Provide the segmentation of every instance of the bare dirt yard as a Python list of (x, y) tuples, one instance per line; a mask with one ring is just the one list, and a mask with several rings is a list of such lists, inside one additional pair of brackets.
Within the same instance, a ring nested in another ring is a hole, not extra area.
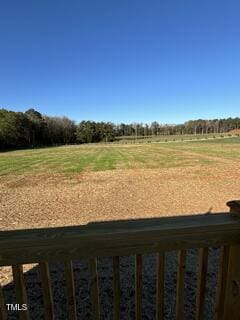
[(233, 199), (238, 199), (240, 195), (240, 164), (229, 161), (226, 163), (222, 163), (212, 166), (200, 167), (149, 169), (119, 170), (81, 173), (69, 176), (61, 174), (40, 174), (0, 177), (0, 221), (1, 229), (14, 229), (59, 226), (79, 225), (94, 221), (130, 219), (199, 213), (227, 211), (226, 202)]

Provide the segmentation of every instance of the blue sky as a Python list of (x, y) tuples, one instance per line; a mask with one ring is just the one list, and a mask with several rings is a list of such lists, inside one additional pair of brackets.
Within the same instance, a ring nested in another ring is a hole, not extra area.
[(34, 107), (42, 113), (52, 115), (66, 115), (77, 121), (84, 119), (103, 120), (118, 122), (149, 122), (156, 120), (162, 123), (178, 123), (189, 119), (240, 116), (240, 1), (228, 0), (188, 0), (184, 1), (174, 0), (76, 0), (43, 0), (39, 1), (27, 0), (0, 0), (0, 107), (21, 111)]

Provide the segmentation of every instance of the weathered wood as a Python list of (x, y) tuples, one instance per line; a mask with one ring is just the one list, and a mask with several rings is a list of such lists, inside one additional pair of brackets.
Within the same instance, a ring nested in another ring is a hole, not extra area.
[(138, 254), (136, 255), (135, 256), (135, 319), (138, 320), (142, 319), (142, 255)]
[(0, 319), (5, 320), (7, 319), (6, 307), (5, 306), (4, 297), (2, 287), (0, 283)]
[(226, 284), (228, 267), (229, 255), (229, 246), (222, 246), (220, 250), (219, 268), (218, 272), (217, 289), (216, 303), (215, 310), (215, 320), (223, 320), (224, 310), (224, 306), (226, 291)]
[(157, 255), (157, 271), (156, 296), (156, 319), (159, 320), (163, 320), (164, 318), (164, 280), (165, 260), (165, 256), (164, 252), (159, 252)]
[(224, 315), (223, 319), (226, 320), (239, 320), (240, 318), (240, 245), (235, 245), (230, 247), (229, 252), (229, 257), (227, 277), (226, 291), (224, 309)]
[(68, 304), (68, 311), (69, 319), (76, 320), (77, 318), (76, 300), (75, 293), (74, 279), (73, 272), (72, 261), (65, 261), (64, 264), (65, 268), (66, 282), (66, 288)]
[(204, 306), (205, 298), (207, 273), (208, 257), (208, 248), (201, 248), (199, 251), (199, 260), (198, 279), (197, 288), (196, 307), (196, 320), (203, 320), (204, 318)]
[(44, 307), (44, 316), (46, 320), (50, 320), (54, 319), (54, 307), (52, 291), (51, 281), (49, 269), (49, 266), (47, 262), (40, 262), (39, 265), (41, 281), (43, 295)]
[(100, 311), (99, 292), (98, 280), (97, 263), (97, 259), (95, 258), (89, 260), (90, 280), (90, 289), (91, 297), (92, 311), (92, 315), (94, 320), (99, 320), (100, 318)]
[(43, 261), (61, 261), (85, 258), (92, 258), (98, 256), (117, 256), (135, 254), (140, 254), (172, 250), (184, 250), (188, 248), (196, 248), (223, 245), (236, 244), (240, 242), (240, 219), (237, 219), (228, 214), (214, 214), (210, 215), (198, 215), (182, 217), (173, 217), (154, 219), (144, 219), (139, 221), (94, 223), (87, 226), (14, 231), (6, 231), (0, 232), (0, 243), (1, 249), (0, 266), (9, 265), (15, 263), (29, 263)]
[(114, 320), (120, 320), (120, 263), (119, 258), (120, 257), (116, 256), (114, 257), (113, 258), (113, 291), (114, 309)]
[(184, 281), (185, 277), (186, 261), (186, 250), (180, 250), (178, 253), (177, 272), (177, 280), (176, 299), (176, 320), (180, 320), (184, 319)]
[[(23, 308), (23, 305), (28, 305), (27, 300), (27, 295), (25, 286), (24, 281), (23, 270), (23, 266), (21, 265), (13, 265), (12, 267), (14, 286), (15, 284), (16, 301), (20, 308), (21, 309)], [(28, 310), (21, 310), (19, 312), (19, 316), (20, 320), (28, 320), (30, 319)]]

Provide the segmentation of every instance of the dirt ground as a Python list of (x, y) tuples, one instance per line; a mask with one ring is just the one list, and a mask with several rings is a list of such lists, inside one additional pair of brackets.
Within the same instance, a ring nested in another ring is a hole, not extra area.
[(92, 221), (100, 221), (124, 219), (130, 219), (199, 213), (227, 211), (226, 202), (235, 199), (240, 199), (240, 164), (229, 161), (217, 165), (181, 168), (119, 170), (83, 173), (69, 176), (59, 174), (39, 175), (4, 176), (0, 178), (0, 230), (57, 226), (78, 225), (85, 224)]
[[(235, 199), (240, 199), (240, 163), (228, 161), (224, 163), (219, 163), (215, 165), (181, 168), (119, 170), (96, 172), (89, 172), (68, 176), (59, 174), (41, 175), (1, 176), (0, 181), (0, 230), (87, 224), (93, 221), (146, 218), (170, 215), (184, 215), (196, 213), (217, 212), (229, 211), (225, 202)], [(167, 300), (166, 319), (173, 319), (174, 307), (168, 303), (174, 300), (174, 281), (176, 274), (176, 261), (172, 253), (167, 268), (169, 275), (165, 275)], [(36, 304), (36, 293), (40, 285), (33, 265), (25, 265), (24, 270), (29, 283), (30, 301), (34, 305), (38, 305), (40, 309), (33, 309), (32, 314), (42, 312), (41, 303)], [(188, 319), (194, 318), (193, 311), (196, 276), (196, 270), (187, 270), (186, 274), (190, 277), (187, 286), (187, 297), (186, 315)], [(11, 301), (13, 294), (11, 269), (8, 267), (0, 268), (0, 283), (5, 286), (4, 290), (7, 301)], [(216, 262), (210, 262), (209, 266), (215, 270), (208, 269), (208, 282), (209, 288), (216, 288)], [(215, 295), (209, 289), (210, 295), (207, 300), (206, 319), (212, 319)], [(129, 291), (134, 298), (134, 288), (126, 287), (126, 293), (123, 289), (124, 307), (130, 301), (128, 297)], [(148, 271), (145, 276), (149, 276), (149, 270), (154, 270), (155, 266), (154, 261), (147, 259), (145, 265)], [(129, 267), (134, 268), (134, 264), (129, 260), (126, 265), (121, 263), (122, 270), (127, 276)], [(189, 256), (190, 265), (196, 268), (197, 254), (192, 252)], [(85, 288), (79, 295), (80, 307), (83, 303), (81, 296), (85, 298), (89, 289)], [(75, 267), (76, 277), (88, 267)], [(153, 310), (154, 300), (150, 299), (146, 301), (149, 310)], [(154, 285), (148, 285), (152, 280), (147, 279), (146, 289), (154, 291)], [(88, 306), (78, 311), (80, 315), (90, 311)], [(133, 304), (127, 308), (127, 318), (134, 318), (130, 315)], [(57, 277), (52, 283), (59, 285), (61, 279)], [(133, 275), (131, 281), (123, 279), (123, 283), (134, 283)], [(54, 269), (58, 267), (53, 267), (52, 275), (61, 274)], [(59, 308), (59, 319), (66, 319), (66, 315), (60, 316), (61, 311)], [(109, 310), (104, 306), (104, 314), (109, 315)], [(85, 281), (85, 275), (82, 274), (79, 281)], [(56, 293), (56, 305), (61, 300)], [(150, 312), (146, 319), (154, 319)], [(213, 252), (214, 261), (217, 259), (217, 253)], [(102, 279), (106, 279), (105, 272)], [(35, 319), (42, 318), (34, 316)], [(15, 315), (10, 319), (15, 319)]]

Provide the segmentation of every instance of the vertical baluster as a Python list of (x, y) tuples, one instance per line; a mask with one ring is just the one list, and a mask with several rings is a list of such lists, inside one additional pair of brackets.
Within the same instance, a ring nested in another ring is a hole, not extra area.
[[(233, 320), (239, 320), (240, 308), (240, 267), (239, 269), (240, 263), (240, 247), (239, 243), (230, 246), (229, 248), (228, 265), (226, 285), (226, 291), (224, 305), (224, 314), (223, 319), (226, 320), (230, 319)], [(240, 219), (240, 201), (231, 201), (226, 204), (230, 207), (230, 214), (233, 219)]]
[(222, 246), (220, 250), (219, 268), (218, 272), (217, 291), (216, 301), (215, 312), (215, 320), (221, 320), (223, 319), (224, 307), (226, 288), (226, 284), (228, 267), (229, 255), (229, 246)]
[(224, 304), (224, 314), (223, 319), (226, 320), (239, 320), (240, 312), (240, 267), (239, 269), (240, 263), (240, 246), (239, 244), (237, 245), (232, 245), (230, 246), (229, 255), (229, 259), (226, 286), (226, 292)]
[[(23, 271), (23, 266), (21, 265), (13, 265), (12, 268), (14, 284), (15, 285), (16, 299), (17, 303), (21, 309), (25, 304), (27, 307), (27, 295), (25, 286), (24, 282)], [(26, 320), (30, 319), (28, 310), (20, 310), (19, 313), (20, 320)]]
[(93, 319), (95, 320), (99, 320), (100, 318), (100, 311), (99, 292), (98, 280), (97, 263), (97, 259), (95, 258), (93, 258), (89, 260), (90, 276), (90, 289), (91, 297), (92, 309)]
[(163, 320), (164, 318), (164, 270), (165, 256), (163, 252), (161, 252), (157, 254), (157, 286), (156, 295), (156, 319), (159, 320)]
[(135, 257), (135, 308), (136, 320), (138, 320), (142, 319), (142, 256), (139, 254), (138, 253)]
[(196, 307), (196, 320), (203, 320), (204, 318), (204, 304), (206, 288), (207, 269), (208, 261), (208, 248), (203, 248), (199, 249), (199, 262), (198, 279), (197, 288)]
[(176, 299), (176, 320), (180, 320), (184, 318), (184, 281), (185, 277), (186, 259), (186, 250), (180, 250), (178, 253), (177, 272), (177, 280)]
[(5, 309), (4, 297), (2, 287), (0, 283), (0, 319), (5, 320), (7, 319), (6, 308)]
[(44, 308), (44, 316), (46, 320), (50, 320), (54, 319), (54, 310), (53, 299), (51, 283), (49, 268), (49, 266), (47, 262), (40, 262), (39, 265), (41, 280), (43, 294)]
[(114, 320), (120, 320), (120, 267), (119, 258), (120, 257), (116, 256), (114, 257), (113, 258), (113, 289), (114, 307)]
[(72, 261), (65, 261), (64, 264), (65, 267), (66, 283), (68, 306), (68, 311), (69, 319), (76, 320), (77, 318), (76, 301), (75, 292), (74, 279), (73, 272)]

